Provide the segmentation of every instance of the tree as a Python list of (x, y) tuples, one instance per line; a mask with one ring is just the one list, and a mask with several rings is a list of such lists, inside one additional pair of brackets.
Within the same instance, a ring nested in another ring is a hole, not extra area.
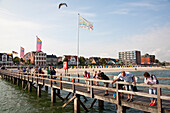
[(99, 61), (100, 66), (101, 65), (105, 65), (106, 64), (106, 60), (103, 58), (102, 57)]
[(85, 59), (84, 57), (80, 56), (79, 60), (80, 64), (81, 65), (85, 65), (86, 60)]
[(63, 61), (64, 63), (65, 61), (68, 62), (68, 58), (65, 57)]
[(22, 57), (20, 60), (23, 64), (24, 61)]
[(17, 57), (13, 58), (14, 65), (15, 64), (19, 65), (20, 61), (20, 58), (18, 57)]
[(30, 61), (32, 60), (28, 59), (27, 60), (27, 65), (30, 65)]
[(161, 62), (157, 59), (155, 59), (155, 63), (159, 63)]

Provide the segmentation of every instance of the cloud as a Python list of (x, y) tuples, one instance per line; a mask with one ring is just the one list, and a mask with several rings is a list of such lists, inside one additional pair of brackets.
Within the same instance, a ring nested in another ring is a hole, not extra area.
[(144, 34), (140, 34), (132, 36), (130, 36), (124, 40), (123, 39), (123, 43), (121, 45), (126, 51), (126, 47), (128, 49), (136, 49), (141, 50), (142, 54), (148, 53), (151, 54), (155, 54), (156, 56), (156, 58), (160, 59), (162, 61), (167, 60), (165, 61), (170, 61), (170, 43), (169, 45), (170, 40), (169, 35), (170, 37), (170, 24), (168, 24), (162, 27), (152, 28), (151, 30)]
[(124, 15), (128, 14), (130, 10), (128, 9), (120, 9), (113, 11), (108, 14), (117, 14)]
[(14, 16), (14, 14), (6, 9), (0, 8), (0, 15), (5, 15)]

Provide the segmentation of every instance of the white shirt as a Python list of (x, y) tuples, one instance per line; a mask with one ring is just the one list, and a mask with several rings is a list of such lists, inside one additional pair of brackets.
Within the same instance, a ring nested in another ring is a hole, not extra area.
[(129, 72), (125, 72), (125, 77), (123, 77), (121, 73), (119, 74), (117, 78), (122, 79), (126, 82), (133, 82), (133, 74)]

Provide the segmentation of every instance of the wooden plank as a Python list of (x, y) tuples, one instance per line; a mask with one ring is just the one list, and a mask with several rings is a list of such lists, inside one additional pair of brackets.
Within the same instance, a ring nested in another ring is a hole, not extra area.
[(95, 103), (97, 99), (94, 99), (92, 103), (89, 108), (91, 109)]
[(90, 112), (89, 111), (86, 107), (81, 101), (80, 99), (78, 100), (80, 104), (84, 109), (86, 112)]
[(63, 108), (67, 106), (72, 100), (76, 98), (76, 96), (74, 96), (66, 102), (62, 107)]

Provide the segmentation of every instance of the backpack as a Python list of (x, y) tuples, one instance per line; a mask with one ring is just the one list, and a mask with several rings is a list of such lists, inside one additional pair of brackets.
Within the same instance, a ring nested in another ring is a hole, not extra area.
[(156, 76), (152, 74), (151, 73), (151, 77), (152, 81), (154, 76), (156, 80), (156, 84), (159, 84), (159, 82)]

